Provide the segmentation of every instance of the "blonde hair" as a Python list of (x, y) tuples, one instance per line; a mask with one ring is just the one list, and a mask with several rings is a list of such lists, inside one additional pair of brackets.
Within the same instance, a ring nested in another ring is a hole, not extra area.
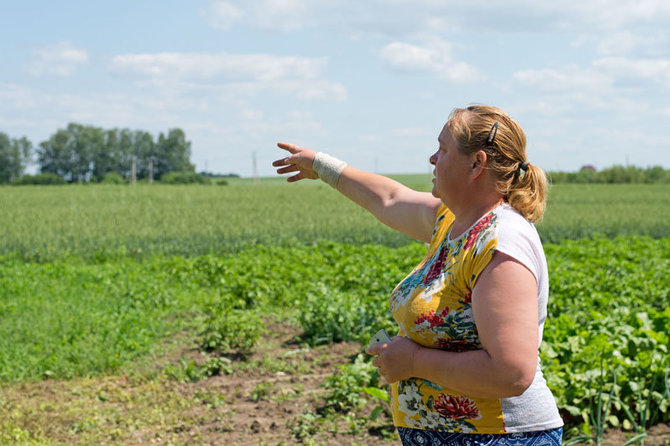
[(450, 131), (459, 145), (462, 154), (471, 155), (482, 149), (487, 155), (487, 169), (493, 172), (496, 178), (496, 189), (512, 207), (527, 219), (533, 222), (540, 220), (545, 210), (548, 185), (546, 175), (542, 169), (527, 162), (526, 149), (526, 137), (522, 128), (503, 111), (496, 107), (481, 105), (472, 105), (465, 108), (459, 108), (452, 111), (448, 123)]

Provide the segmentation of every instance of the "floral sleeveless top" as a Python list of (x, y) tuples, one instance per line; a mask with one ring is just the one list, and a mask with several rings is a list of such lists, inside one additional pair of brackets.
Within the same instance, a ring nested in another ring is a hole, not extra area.
[[(488, 213), (458, 238), (449, 241), (449, 232), (455, 218), (446, 207), (440, 206), (433, 235), (425, 257), (404, 280), (399, 283), (391, 294), (390, 305), (393, 316), (399, 326), (399, 335), (408, 337), (423, 346), (457, 352), (482, 349), (471, 309), (471, 294), (478, 277), (490, 261), (498, 245), (498, 227), (501, 215), (500, 208)], [(508, 433), (516, 430), (505, 426), (516, 415), (504, 413), (514, 399), (472, 398), (424, 379), (412, 378), (392, 384), (391, 388), (393, 420), (396, 426), (420, 429), (470, 433)], [(528, 430), (539, 430), (538, 425), (558, 427), (562, 425), (553, 398), (537, 366), (539, 374), (531, 387), (535, 386), (531, 393), (541, 392), (532, 398), (534, 403), (540, 403), (550, 408), (552, 412), (528, 428), (527, 420), (519, 422)], [(507, 204), (503, 214), (515, 213)], [(532, 225), (516, 214), (526, 224), (535, 231)]]

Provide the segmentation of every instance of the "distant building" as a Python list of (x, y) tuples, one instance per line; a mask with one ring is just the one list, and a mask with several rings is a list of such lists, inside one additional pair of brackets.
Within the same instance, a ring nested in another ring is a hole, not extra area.
[(583, 165), (580, 169), (580, 171), (590, 171), (595, 172), (596, 170), (595, 166), (591, 165)]

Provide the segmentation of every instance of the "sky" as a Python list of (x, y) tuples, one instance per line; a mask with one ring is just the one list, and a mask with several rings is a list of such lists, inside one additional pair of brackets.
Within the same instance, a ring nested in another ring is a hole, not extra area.
[(192, 144), (192, 160), (198, 171), (275, 176), (271, 161), (283, 156), (275, 142), (285, 141), (329, 153), (356, 167), (379, 173), (430, 173), (428, 159), (437, 147), (437, 137), (452, 109), (477, 102), (501, 107), (526, 130), (529, 161), (549, 171), (574, 171), (589, 163), (599, 169), (615, 165), (670, 166), (670, 0), (651, 0), (457, 1), (445, 0), (124, 0), (106, 1), (74, 0), (0, 0), (0, 131), (15, 139), (24, 136), (37, 145), (71, 122), (106, 128), (126, 128), (158, 133), (181, 127)]

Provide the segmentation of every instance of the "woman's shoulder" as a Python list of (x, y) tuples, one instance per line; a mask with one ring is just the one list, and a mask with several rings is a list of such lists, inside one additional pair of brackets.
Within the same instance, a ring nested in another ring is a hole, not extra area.
[(509, 205), (505, 203), (497, 208), (494, 212), (497, 218), (499, 237), (508, 238), (515, 238), (519, 237), (523, 239), (528, 239), (533, 242), (541, 244), (539, 236), (534, 224)]
[(528, 220), (510, 206), (506, 204), (497, 209), (498, 217), (498, 231), (497, 250), (510, 256), (525, 265), (538, 277), (543, 270), (546, 270), (546, 262), (541, 240), (537, 231), (533, 223)]

